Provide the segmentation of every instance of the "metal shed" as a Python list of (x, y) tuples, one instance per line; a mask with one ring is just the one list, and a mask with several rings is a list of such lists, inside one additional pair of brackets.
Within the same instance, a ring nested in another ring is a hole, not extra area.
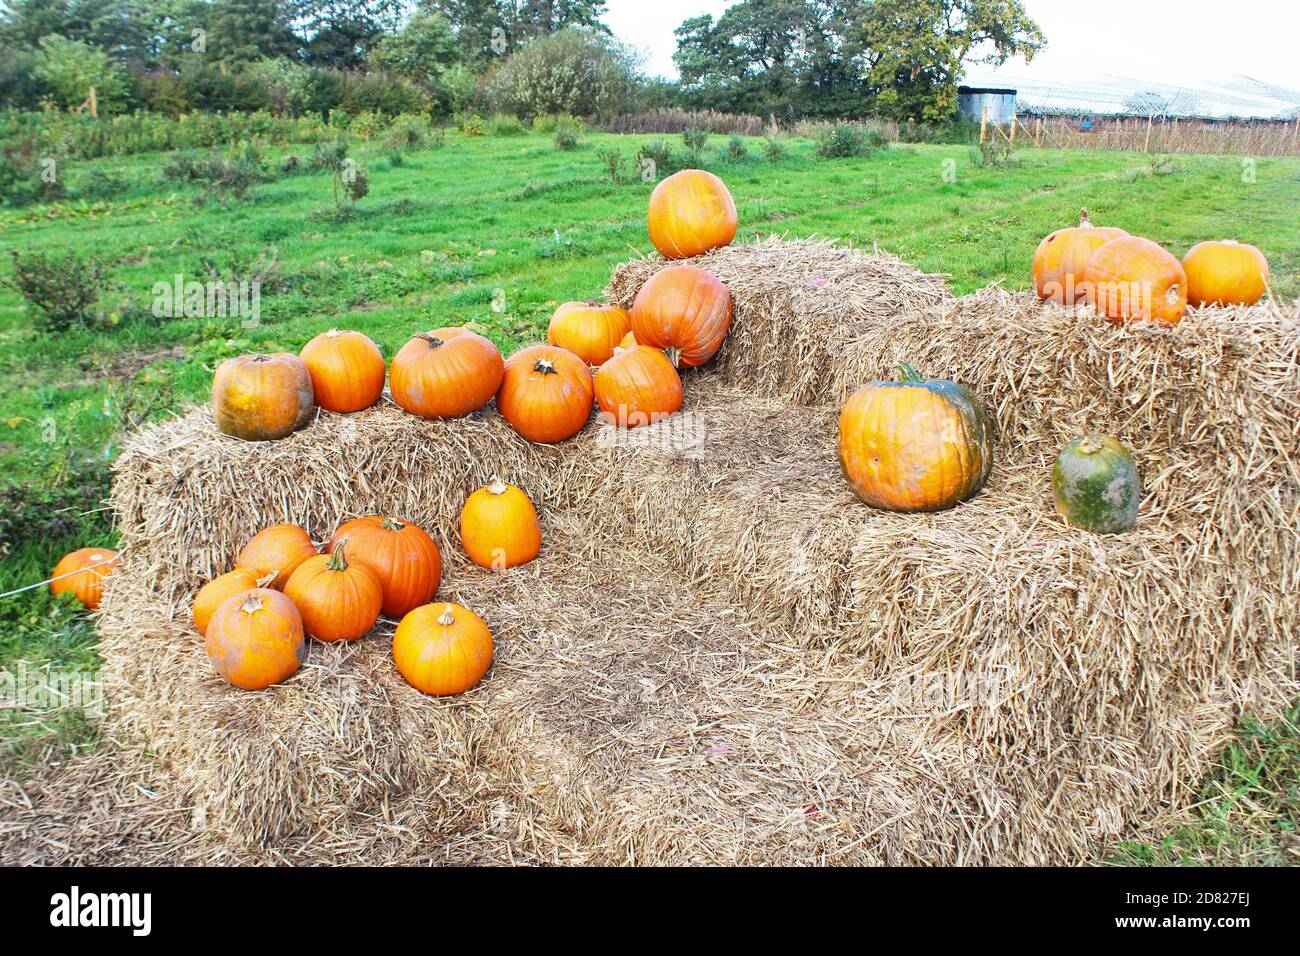
[(1016, 114), (1017, 90), (1006, 88), (993, 88), (958, 86), (958, 105), (963, 118), (977, 122), (981, 121), (987, 108), (989, 122), (1001, 125), (1008, 125), (1013, 121)]

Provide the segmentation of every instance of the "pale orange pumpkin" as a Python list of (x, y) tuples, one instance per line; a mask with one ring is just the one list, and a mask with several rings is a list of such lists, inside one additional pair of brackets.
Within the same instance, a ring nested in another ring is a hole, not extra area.
[(1231, 240), (1201, 242), (1192, 248), (1181, 262), (1187, 276), (1189, 303), (1198, 306), (1214, 304), (1232, 304), (1253, 305), (1264, 295), (1270, 275), (1268, 261), (1256, 246)]
[(193, 601), (192, 615), (196, 628), (200, 634), (205, 634), (211, 618), (217, 609), (229, 598), (256, 588), (261, 584), (255, 572), (247, 569), (237, 568), (206, 583), (196, 594)]
[(458, 604), (440, 603), (415, 608), (403, 618), (395, 632), (393, 640), (393, 658), (398, 671), (411, 686), (429, 695), (455, 695), (469, 690), (480, 681), (492, 663), (494, 648), (490, 631), (485, 622), (474, 612)]
[(383, 594), (379, 578), (361, 562), (349, 563), (346, 558), (346, 547), (341, 543), (328, 554), (321, 554), (307, 560), (296, 569), (285, 586), (284, 593), (298, 609), (302, 617), (304, 629), (308, 635), (324, 642), (349, 641), (362, 637), (374, 627), (382, 608)]
[(617, 348), (628, 349), (638, 345), (637, 341), (633, 332), (629, 330), (628, 332), (618, 344)]
[(236, 560), (236, 568), (252, 571), (259, 580), (267, 580), (271, 588), (282, 590), (289, 577), (298, 566), (317, 553), (307, 532), (300, 527), (290, 524), (277, 524), (264, 529), (253, 537), (240, 552)]
[(361, 332), (332, 329), (314, 337), (301, 350), (300, 355), (311, 376), (317, 404), (321, 407), (337, 413), (349, 413), (371, 407), (378, 401), (383, 391), (386, 369), (382, 353), (372, 340)]
[(581, 430), (590, 417), (593, 401), (593, 381), (587, 362), (565, 349), (554, 346), (537, 345), (520, 350), (507, 361), (501, 386), (496, 399), (498, 410), (518, 433), (530, 441), (548, 443), (563, 441)]
[(633, 334), (637, 343), (665, 350), (674, 365), (699, 366), (706, 362), (718, 351), (731, 325), (732, 305), (729, 290), (716, 276), (702, 269), (687, 265), (675, 265), (662, 269), (644, 283), (635, 298), (631, 314)]
[(566, 349), (576, 355), (589, 365), (599, 365), (608, 359), (624, 337), (630, 333), (630, 317), (625, 310), (616, 306), (590, 302), (567, 302), (557, 308), (550, 321), (547, 336), (549, 344)]
[(116, 571), (119, 564), (119, 554), (115, 551), (103, 548), (81, 548), (66, 554), (56, 565), (51, 575), (50, 590), (55, 596), (65, 593), (72, 593), (87, 609), (94, 610), (98, 608), (103, 596), (104, 579)]
[(635, 345), (629, 349), (621, 350), (599, 368), (594, 377), (596, 400), (605, 419), (626, 428), (656, 423), (680, 409), (683, 399), (683, 390), (680, 377), (663, 351), (646, 346)]
[(1110, 240), (1129, 235), (1125, 230), (1114, 227), (1099, 227), (1091, 225), (1086, 208), (1081, 210), (1079, 226), (1054, 231), (1042, 240), (1034, 255), (1032, 270), (1036, 292), (1042, 300), (1070, 305), (1086, 299), (1082, 285), (1088, 261), (1096, 250)]
[(299, 669), (306, 653), (302, 619), (294, 603), (278, 591), (258, 588), (231, 597), (221, 604), (208, 623), (205, 640), (207, 654), (217, 671), (233, 685), (247, 690), (259, 690), (285, 680)]
[(1100, 246), (1089, 260), (1084, 273), (1085, 294), (1088, 302), (1097, 310), (1113, 321), (1152, 320), (1172, 324), (1182, 319), (1187, 303), (1187, 276), (1179, 260), (1156, 243), (1144, 238), (1127, 236), (1111, 240)]
[(434, 419), (462, 416), (481, 408), (497, 393), (504, 373), (504, 362), (498, 349), (485, 337), (460, 327), (447, 327), (415, 335), (394, 357), (389, 372), (389, 385), (393, 400), (405, 410), (425, 418)]
[(528, 562), (538, 555), (542, 540), (540, 525), (535, 507), (525, 492), (496, 478), (489, 485), (479, 489), (470, 496), (463, 507), (460, 524), (462, 542), (469, 557), (480, 566), (495, 570), (502, 570)]
[(228, 359), (219, 366), (214, 376), (212, 394), (214, 420), (222, 433), (245, 440), (273, 440), (285, 437), (308, 422), (315, 408), (314, 391), (311, 375), (302, 359), (288, 352), (269, 355), (255, 354)]
[(738, 220), (734, 201), (724, 182), (714, 174), (702, 170), (687, 169), (667, 177), (656, 186), (649, 201), (648, 222), (650, 237), (657, 250), (666, 258), (679, 259), (693, 256), (730, 244), (736, 235)]
[(333, 535), (325, 550), (329, 553), (346, 543), (352, 563), (363, 564), (374, 573), (380, 584), (383, 598), (381, 611), (385, 617), (400, 618), (412, 609), (433, 599), (440, 584), (442, 567), (441, 553), (433, 538), (417, 526), (391, 517), (375, 515), (356, 518), (343, 523)]

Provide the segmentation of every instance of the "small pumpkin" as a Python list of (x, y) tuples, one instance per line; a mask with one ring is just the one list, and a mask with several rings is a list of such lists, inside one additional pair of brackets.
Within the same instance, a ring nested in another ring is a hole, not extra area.
[(330, 553), (346, 544), (353, 564), (362, 564), (374, 573), (381, 586), (382, 598), (381, 612), (384, 616), (399, 619), (414, 608), (433, 600), (441, 581), (442, 563), (440, 551), (434, 539), (418, 526), (387, 516), (376, 515), (357, 518), (345, 522), (336, 530), (325, 550)]
[(237, 568), (206, 583), (196, 594), (193, 601), (192, 615), (196, 628), (200, 634), (205, 634), (209, 623), (216, 610), (229, 598), (254, 589), (262, 585), (254, 571), (242, 568)]
[(1187, 306), (1187, 276), (1179, 260), (1156, 243), (1144, 238), (1126, 236), (1111, 240), (1100, 246), (1089, 260), (1084, 272), (1085, 297), (1093, 307), (1113, 321), (1158, 321), (1174, 325), (1182, 318)]
[(1041, 300), (1070, 305), (1085, 299), (1083, 287), (1084, 274), (1088, 261), (1096, 250), (1110, 240), (1129, 235), (1125, 230), (1114, 227), (1098, 227), (1092, 225), (1085, 207), (1081, 210), (1079, 226), (1056, 230), (1044, 238), (1035, 251), (1032, 268), (1035, 288)]
[(596, 399), (604, 418), (622, 427), (629, 428), (658, 422), (679, 410), (683, 400), (683, 390), (680, 377), (663, 351), (646, 346), (635, 345), (629, 349), (621, 350), (599, 368), (594, 377)]
[(687, 265), (675, 265), (662, 269), (644, 283), (635, 298), (631, 314), (633, 334), (637, 343), (665, 350), (674, 365), (698, 366), (706, 362), (719, 350), (731, 325), (732, 305), (729, 290), (716, 276), (702, 269)]
[(1270, 270), (1267, 260), (1256, 246), (1231, 240), (1202, 242), (1192, 247), (1182, 261), (1188, 284), (1187, 298), (1192, 305), (1229, 304), (1254, 305), (1266, 291)]
[(527, 494), (517, 487), (505, 483), (499, 478), (494, 478), (490, 484), (474, 492), (467, 500), (462, 511), (460, 526), (462, 542), (469, 557), (482, 567), (498, 571), (531, 561), (540, 551), (542, 536), (537, 512)]
[(549, 344), (566, 349), (576, 355), (589, 365), (599, 365), (608, 359), (623, 338), (630, 334), (630, 317), (625, 310), (616, 306), (590, 302), (567, 302), (558, 307), (549, 323), (547, 338)]
[(551, 443), (565, 440), (582, 429), (590, 417), (593, 401), (593, 381), (587, 363), (572, 352), (555, 346), (539, 345), (521, 349), (505, 363), (505, 372), (496, 400), (498, 410), (518, 433), (530, 441)]
[(276, 524), (260, 531), (246, 544), (237, 557), (235, 567), (253, 572), (259, 580), (266, 579), (270, 588), (282, 590), (293, 572), (305, 561), (318, 553), (305, 529), (292, 524)]
[(71, 593), (89, 610), (97, 610), (102, 599), (105, 578), (117, 570), (119, 563), (119, 554), (115, 551), (103, 548), (81, 548), (68, 553), (59, 560), (51, 574), (50, 591), (55, 596), (65, 593)]
[(617, 348), (626, 349), (630, 349), (638, 344), (633, 332), (629, 330), (627, 334), (622, 338), (618, 344)]
[(430, 419), (458, 417), (479, 409), (489, 401), (499, 389), (504, 371), (504, 362), (498, 349), (487, 338), (463, 328), (446, 327), (415, 335), (395, 356), (390, 367), (389, 384), (393, 401), (409, 412)]
[(348, 413), (363, 410), (375, 404), (382, 395), (386, 372), (384, 358), (377, 345), (361, 332), (332, 329), (316, 336), (303, 347), (300, 354), (311, 376), (317, 404), (331, 412)]
[(214, 420), (222, 433), (245, 440), (273, 440), (285, 437), (308, 422), (315, 407), (312, 378), (305, 363), (297, 356), (286, 352), (271, 355), (255, 354), (228, 359), (219, 366), (214, 376), (212, 394)]
[(1132, 453), (1114, 438), (1089, 434), (1074, 440), (1063, 448), (1055, 462), (1052, 481), (1056, 508), (1069, 525), (1097, 533), (1109, 534), (1127, 531), (1135, 526), (1141, 495), (1139, 472)]
[(839, 457), (845, 477), (856, 494), (871, 507), (900, 512), (926, 512), (947, 509), (973, 496), (983, 487), (992, 467), (992, 434), (981, 404), (967, 388), (947, 380), (924, 381), (911, 366), (901, 365), (901, 381), (867, 383), (851, 395), (843, 407), (839, 419)]
[(650, 237), (655, 247), (665, 258), (678, 259), (694, 256), (730, 244), (737, 233), (738, 219), (734, 201), (726, 185), (718, 176), (703, 170), (687, 169), (667, 177), (656, 186), (649, 201), (648, 224)]
[(259, 690), (285, 680), (299, 669), (306, 653), (302, 619), (294, 603), (279, 591), (257, 588), (228, 598), (218, 607), (208, 624), (204, 640), (207, 654), (217, 671), (233, 685), (248, 690)]
[(491, 633), (485, 622), (474, 612), (458, 604), (446, 603), (419, 607), (408, 613), (399, 624), (393, 637), (393, 658), (398, 671), (410, 685), (427, 694), (443, 696), (463, 693), (478, 684), (492, 663), (494, 648)]
[(375, 573), (359, 562), (349, 563), (346, 558), (346, 547), (342, 543), (330, 553), (318, 555), (302, 563), (289, 579), (284, 589), (284, 595), (292, 600), (302, 616), (304, 629), (308, 635), (324, 642), (350, 641), (362, 637), (374, 627), (382, 608), (383, 598), (381, 583)]

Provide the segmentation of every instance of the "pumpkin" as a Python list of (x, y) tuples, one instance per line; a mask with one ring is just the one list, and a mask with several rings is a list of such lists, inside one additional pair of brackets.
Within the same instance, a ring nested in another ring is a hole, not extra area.
[(1082, 285), (1087, 262), (1098, 248), (1110, 240), (1129, 235), (1125, 230), (1113, 227), (1098, 227), (1091, 225), (1086, 208), (1081, 210), (1079, 226), (1055, 230), (1040, 242), (1033, 259), (1032, 272), (1037, 293), (1042, 300), (1071, 305), (1085, 298)]
[(67, 554), (58, 561), (51, 575), (50, 590), (56, 596), (65, 593), (72, 593), (87, 609), (94, 610), (98, 608), (103, 596), (104, 578), (118, 569), (119, 557), (117, 551), (101, 548), (81, 548)]
[(553, 346), (537, 345), (520, 350), (505, 363), (505, 372), (496, 400), (498, 410), (518, 433), (530, 441), (551, 443), (565, 440), (581, 430), (590, 417), (593, 401), (592, 376), (585, 361), (567, 350)]
[(730, 327), (732, 315), (732, 305), (729, 290), (715, 275), (693, 266), (677, 265), (662, 269), (644, 283), (635, 298), (631, 314), (633, 334), (637, 343), (665, 350), (674, 365), (698, 366), (709, 360), (719, 349)]
[(300, 355), (311, 376), (317, 404), (331, 412), (348, 413), (368, 408), (378, 401), (383, 391), (386, 369), (382, 353), (372, 340), (360, 332), (333, 329), (315, 336), (301, 350)]
[(285, 680), (299, 669), (306, 653), (302, 619), (294, 603), (283, 594), (272, 589), (256, 588), (228, 598), (218, 607), (208, 624), (204, 640), (207, 654), (217, 671), (233, 685), (248, 690), (259, 690)]
[(1072, 441), (1060, 452), (1054, 465), (1052, 483), (1057, 510), (1069, 525), (1098, 533), (1119, 533), (1132, 529), (1136, 522), (1141, 493), (1139, 474), (1133, 455), (1127, 448), (1111, 437), (1089, 434)]
[(617, 348), (626, 349), (632, 348), (638, 344), (633, 332), (629, 330), (627, 334), (619, 341)]
[(256, 588), (262, 584), (253, 570), (237, 568), (206, 583), (196, 594), (193, 601), (192, 615), (196, 628), (200, 634), (205, 634), (210, 621), (216, 610), (229, 598)]
[(246, 544), (237, 557), (235, 568), (252, 571), (259, 580), (266, 579), (270, 588), (282, 590), (292, 573), (305, 561), (317, 553), (306, 531), (293, 524), (277, 524), (260, 531)]
[(663, 351), (640, 345), (618, 352), (597, 370), (594, 378), (596, 401), (606, 419), (625, 428), (656, 423), (680, 409), (683, 399), (683, 390), (679, 375)]
[(383, 597), (381, 584), (375, 573), (359, 562), (349, 563), (346, 558), (346, 548), (341, 544), (330, 553), (310, 558), (298, 567), (285, 585), (284, 594), (294, 602), (302, 617), (304, 629), (308, 635), (324, 642), (348, 641), (360, 638), (373, 628), (381, 611)]
[(455, 695), (469, 690), (480, 681), (492, 662), (494, 649), (491, 633), (485, 622), (474, 612), (458, 604), (447, 603), (419, 607), (407, 614), (398, 625), (393, 638), (393, 658), (398, 671), (411, 686), (429, 695)]
[(1202, 242), (1193, 247), (1182, 260), (1188, 283), (1187, 292), (1188, 301), (1193, 305), (1224, 304), (1254, 305), (1265, 292), (1270, 273), (1268, 262), (1257, 247), (1232, 240)]
[(527, 494), (520, 489), (495, 478), (490, 484), (474, 492), (467, 500), (462, 511), (460, 526), (462, 542), (469, 557), (477, 564), (485, 568), (501, 570), (528, 562), (538, 555), (542, 539), (539, 520), (534, 506)]
[(855, 493), (871, 507), (900, 512), (938, 511), (949, 508), (977, 493), (984, 484), (992, 467), (991, 431), (980, 403), (966, 388), (952, 381), (924, 381), (910, 366), (901, 365), (902, 381), (872, 382), (856, 390), (843, 406), (839, 421), (839, 455), (843, 473)]
[(297, 356), (286, 352), (270, 355), (255, 354), (228, 359), (219, 366), (213, 379), (212, 402), (215, 422), (222, 433), (248, 441), (281, 439), (306, 424), (314, 409), (314, 392), (311, 375), (305, 363)]
[(665, 258), (676, 259), (690, 257), (730, 244), (735, 237), (738, 223), (736, 208), (732, 197), (724, 182), (714, 174), (701, 170), (687, 169), (665, 178), (654, 188), (649, 202), (648, 219), (649, 233), (654, 246)]
[(548, 328), (547, 338), (549, 344), (566, 349), (576, 355), (589, 365), (599, 365), (608, 359), (619, 344), (630, 332), (630, 317), (625, 310), (616, 306), (589, 302), (569, 302), (560, 306), (553, 315)]
[(385, 617), (400, 618), (414, 608), (433, 600), (441, 581), (442, 563), (439, 547), (430, 535), (415, 525), (386, 516), (366, 516), (344, 522), (336, 531), (325, 549), (329, 554), (346, 543), (353, 564), (361, 564), (373, 572), (381, 587), (382, 597), (381, 611)]
[(1113, 321), (1134, 320), (1153, 320), (1173, 324), (1182, 319), (1187, 303), (1187, 277), (1180, 261), (1156, 243), (1140, 237), (1128, 236), (1111, 240), (1100, 246), (1089, 260), (1084, 272), (1084, 295), (1092, 306)]
[(392, 398), (402, 408), (414, 414), (431, 419), (458, 417), (479, 409), (495, 395), (500, 386), (504, 369), (503, 359), (498, 349), (487, 338), (463, 328), (447, 327), (415, 335), (397, 354), (391, 363), (389, 382)]

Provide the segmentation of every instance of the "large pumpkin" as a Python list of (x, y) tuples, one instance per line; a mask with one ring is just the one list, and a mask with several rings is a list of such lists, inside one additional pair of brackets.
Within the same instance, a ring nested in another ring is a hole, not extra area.
[(558, 307), (548, 325), (548, 344), (566, 349), (576, 355), (589, 365), (597, 366), (609, 359), (624, 337), (630, 333), (630, 317), (625, 310), (616, 306), (590, 302), (568, 302)]
[(397, 353), (391, 364), (389, 376), (390, 391), (394, 401), (405, 410), (425, 418), (434, 419), (463, 416), (482, 407), (495, 395), (500, 386), (504, 370), (503, 359), (498, 349), (486, 338), (463, 328), (447, 327), (416, 335)]
[(209, 623), (216, 610), (229, 598), (257, 588), (261, 583), (253, 570), (237, 568), (206, 583), (196, 594), (193, 601), (192, 615), (196, 628), (200, 634), (205, 634)]
[(498, 410), (518, 433), (530, 441), (551, 443), (565, 440), (582, 429), (590, 417), (593, 401), (593, 381), (587, 362), (565, 349), (547, 345), (537, 345), (520, 350), (507, 361), (501, 386), (496, 399)]
[(271, 440), (283, 438), (307, 423), (314, 409), (314, 390), (310, 373), (301, 358), (288, 352), (269, 355), (256, 354), (228, 359), (219, 366), (213, 380), (212, 400), (214, 419), (221, 433), (245, 440)]
[(693, 266), (677, 265), (663, 268), (643, 284), (635, 299), (631, 315), (633, 333), (637, 343), (666, 350), (674, 365), (698, 366), (709, 360), (719, 349), (730, 327), (732, 316), (732, 304), (729, 290), (715, 275)]
[(1192, 305), (1225, 304), (1254, 305), (1265, 292), (1270, 273), (1268, 262), (1257, 247), (1232, 240), (1202, 242), (1193, 247), (1182, 260), (1188, 283), (1187, 299)]
[(285, 586), (284, 593), (300, 611), (306, 634), (324, 642), (348, 641), (360, 638), (373, 628), (381, 611), (383, 599), (381, 583), (375, 573), (359, 562), (349, 563), (346, 558), (346, 547), (341, 545), (327, 555), (323, 554), (309, 559), (297, 568)]
[(304, 562), (318, 553), (305, 529), (291, 524), (278, 524), (269, 527), (256, 534), (243, 548), (236, 559), (236, 568), (249, 570), (260, 580), (267, 580), (271, 588), (282, 590), (293, 572)]
[(50, 589), (52, 594), (73, 593), (86, 609), (96, 610), (102, 600), (105, 577), (117, 570), (119, 559), (117, 552), (102, 548), (81, 548), (66, 554), (56, 565), (51, 576)]
[(1100, 246), (1089, 260), (1084, 273), (1085, 296), (1095, 309), (1114, 321), (1154, 320), (1170, 324), (1177, 323), (1183, 316), (1187, 303), (1187, 276), (1179, 260), (1156, 243), (1141, 237), (1127, 236), (1111, 240)]
[(1140, 481), (1136, 463), (1130, 451), (1113, 438), (1099, 435), (1086, 435), (1069, 443), (1058, 456), (1053, 469), (1053, 490), (1057, 509), (1069, 525), (1098, 533), (1120, 533), (1135, 526), (1141, 496)]
[(1128, 235), (1127, 231), (1113, 227), (1099, 227), (1091, 225), (1086, 208), (1081, 210), (1079, 226), (1055, 230), (1043, 239), (1035, 252), (1032, 269), (1036, 292), (1042, 300), (1069, 305), (1085, 299), (1082, 286), (1087, 263), (1096, 250), (1110, 240)]
[(649, 202), (648, 225), (651, 239), (656, 248), (665, 258), (678, 259), (698, 255), (709, 250), (726, 246), (735, 238), (738, 222), (736, 208), (729, 190), (719, 177), (704, 170), (688, 169), (674, 174), (661, 181), (653, 191)]
[(209, 622), (205, 636), (206, 651), (216, 670), (231, 683), (243, 689), (258, 690), (285, 680), (299, 669), (306, 653), (302, 619), (294, 603), (278, 591), (258, 588), (228, 598), (216, 611)]
[(381, 609), (384, 616), (399, 619), (412, 609), (433, 599), (440, 584), (442, 567), (441, 554), (436, 542), (423, 530), (415, 525), (386, 516), (366, 516), (344, 522), (333, 535), (325, 550), (330, 553), (345, 543), (351, 562), (363, 564), (374, 573), (381, 586), (383, 600)]
[(407, 682), (424, 693), (434, 695), (455, 695), (469, 690), (480, 681), (492, 662), (494, 648), (490, 631), (484, 621), (472, 611), (458, 604), (447, 603), (417, 607), (404, 617), (395, 631), (393, 642), (393, 657), (397, 668)]
[(869, 383), (854, 392), (843, 406), (839, 421), (839, 456), (844, 475), (855, 493), (872, 507), (901, 512), (937, 511), (949, 508), (980, 491), (992, 467), (992, 439), (986, 416), (978, 400), (964, 387), (952, 381), (924, 381), (910, 366), (902, 365), (902, 381)]
[(489, 485), (474, 492), (467, 500), (462, 511), (460, 527), (463, 546), (471, 559), (480, 566), (495, 570), (503, 570), (532, 560), (539, 552), (542, 539), (540, 525), (536, 510), (525, 492), (496, 478)]
[(683, 390), (680, 377), (663, 351), (646, 346), (634, 345), (628, 349), (621, 349), (596, 371), (594, 379), (596, 399), (604, 418), (625, 428), (656, 423), (680, 409), (683, 399)]
[(341, 413), (355, 412), (370, 407), (378, 401), (383, 391), (386, 369), (382, 353), (372, 340), (361, 332), (332, 329), (314, 337), (301, 350), (300, 355), (311, 375), (317, 404), (330, 411)]

